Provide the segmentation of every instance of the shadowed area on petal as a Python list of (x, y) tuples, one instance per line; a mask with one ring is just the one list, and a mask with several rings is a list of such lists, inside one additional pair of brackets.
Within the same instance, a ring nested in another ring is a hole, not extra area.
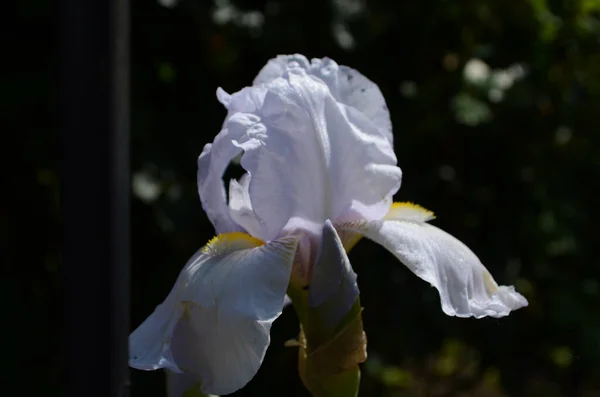
[(308, 305), (321, 315), (321, 326), (332, 331), (336, 328), (341, 319), (346, 315), (359, 296), (359, 291), (357, 283), (357, 276), (352, 268), (341, 241), (335, 229), (329, 220), (327, 220), (322, 231), (321, 245), (314, 266), (308, 296)]

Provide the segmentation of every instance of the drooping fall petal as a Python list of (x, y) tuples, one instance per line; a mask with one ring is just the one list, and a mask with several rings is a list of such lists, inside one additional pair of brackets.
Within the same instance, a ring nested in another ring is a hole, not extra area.
[(392, 253), (415, 274), (435, 287), (439, 292), (443, 311), (449, 315), (461, 317), (504, 317), (512, 311), (528, 305), (528, 301), (511, 286), (498, 286), (489, 272), (473, 252), (464, 244), (454, 237), (442, 230), (425, 222), (433, 217), (432, 213), (417, 206), (409, 205), (403, 208), (399, 207), (384, 219), (379, 221), (362, 221), (350, 222), (337, 226), (343, 230), (359, 233), (380, 244)]
[(281, 313), (297, 244), (297, 237), (286, 237), (263, 245), (261, 241), (241, 233), (232, 233), (219, 236), (194, 255), (182, 271), (173, 289), (166, 299), (130, 336), (130, 366), (140, 369), (149, 370), (166, 367), (172, 371), (189, 375), (200, 382), (202, 392), (213, 394), (229, 394), (242, 387), (254, 376), (261, 364), (270, 341), (269, 331), (272, 323)]

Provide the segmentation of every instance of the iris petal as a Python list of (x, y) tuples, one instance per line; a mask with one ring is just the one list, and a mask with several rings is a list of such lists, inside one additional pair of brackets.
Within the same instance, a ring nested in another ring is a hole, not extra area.
[[(404, 209), (395, 213), (395, 219), (368, 222), (362, 221), (350, 222), (337, 226), (343, 230), (359, 233), (380, 244), (392, 253), (415, 274), (435, 287), (439, 292), (443, 311), (448, 315), (462, 317), (504, 317), (512, 311), (528, 305), (528, 301), (511, 286), (498, 286), (489, 272), (473, 252), (464, 244), (454, 237), (442, 230), (423, 221), (431, 217), (431, 213), (413, 206), (412, 210)], [(417, 211), (422, 211), (421, 217), (417, 216)]]
[(256, 373), (261, 364), (270, 341), (269, 333), (272, 322), (281, 314), (297, 243), (296, 237), (286, 237), (264, 245), (261, 241), (241, 233), (233, 233), (220, 236), (196, 253), (182, 271), (173, 289), (165, 301), (130, 336), (130, 367), (147, 370), (167, 368), (175, 372), (189, 375), (200, 382), (202, 393), (219, 394), (228, 394), (244, 386)]
[[(322, 224), (327, 218), (340, 221), (382, 219), (392, 203), (392, 196), (400, 187), (401, 175), (392, 146), (391, 124), (383, 96), (376, 85), (356, 71), (339, 65), (327, 58), (309, 61), (301, 55), (277, 57), (269, 62), (256, 78), (253, 86), (230, 95), (219, 89), (216, 95), (229, 111), (223, 127), (212, 145), (206, 146), (198, 161), (198, 187), (203, 206), (218, 232), (245, 231), (266, 241), (296, 230), (307, 232), (313, 239), (320, 234)], [(223, 174), (232, 159), (242, 153), (241, 166), (249, 173), (247, 187), (234, 182), (230, 185), (230, 200), (228, 205), (222, 179)], [(237, 200), (248, 192), (250, 202)]]
[(261, 225), (253, 210), (249, 192), (250, 174), (244, 174), (239, 181), (233, 180), (230, 181), (229, 196), (229, 205), (231, 217), (234, 221), (245, 229), (250, 235), (257, 236), (261, 236)]
[[(254, 123), (257, 118), (250, 113), (255, 112), (259, 104), (263, 101), (266, 90), (259, 88), (246, 88), (234, 95), (229, 95), (219, 88), (217, 96), (219, 100), (228, 108), (234, 109), (227, 116), (239, 121), (228, 128), (226, 124), (215, 138), (213, 143), (205, 146), (198, 159), (197, 181), (199, 194), (203, 208), (218, 234), (245, 230), (232, 219), (228, 204), (223, 178), (223, 174), (233, 159), (242, 152), (241, 148), (233, 143), (246, 133), (245, 127)], [(240, 117), (241, 112), (250, 112), (247, 117)]]
[(270, 60), (259, 73), (254, 81), (254, 85), (266, 83), (283, 76), (289, 69), (300, 68), (323, 81), (328, 87), (335, 99), (352, 112), (356, 111), (379, 128), (391, 143), (393, 139), (390, 115), (383, 96), (378, 86), (355, 69), (345, 66), (339, 65), (334, 61), (328, 58), (318, 59), (312, 59), (310, 63), (307, 58), (299, 54), (292, 55), (280, 55)]
[(229, 131), (245, 130), (233, 143), (244, 151), (240, 165), (250, 173), (249, 193), (253, 210), (262, 225), (261, 238), (268, 240), (287, 230), (302, 229), (317, 236), (325, 219), (378, 219), (387, 214), (393, 193), (400, 187), (401, 171), (396, 165), (396, 158), (390, 142), (374, 125), (351, 113), (337, 103), (324, 83), (300, 70), (294, 70), (283, 78), (278, 78), (265, 85), (267, 93), (254, 114), (234, 114), (225, 125)]
[(308, 296), (308, 303), (311, 308), (318, 308), (318, 312), (322, 315), (320, 327), (333, 331), (342, 319), (350, 310), (359, 297), (359, 291), (357, 283), (357, 276), (352, 268), (341, 241), (335, 229), (328, 219), (323, 226), (320, 250), (314, 265)]

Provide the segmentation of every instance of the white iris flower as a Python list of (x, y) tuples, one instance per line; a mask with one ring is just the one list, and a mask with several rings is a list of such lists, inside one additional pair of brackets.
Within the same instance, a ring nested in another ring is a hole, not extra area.
[[(252, 86), (231, 95), (219, 89), (216, 97), (229, 110), (222, 129), (211, 144), (207, 144), (198, 160), (198, 185), (201, 202), (218, 235), (188, 261), (167, 298), (130, 336), (130, 366), (145, 370), (163, 368), (195, 380), (203, 393), (229, 394), (244, 386), (257, 373), (269, 344), (271, 323), (281, 314), (291, 277), (327, 293), (325, 282), (342, 283), (331, 277), (345, 277), (355, 284), (352, 274), (321, 268), (313, 272), (314, 264), (322, 257), (343, 245), (347, 252), (363, 235), (384, 246), (415, 274), (439, 290), (442, 308), (445, 314), (462, 317), (504, 317), (512, 310), (527, 306), (527, 300), (510, 286), (499, 286), (473, 252), (454, 237), (428, 223), (434, 215), (418, 205), (391, 202), (400, 185), (401, 175), (393, 149), (393, 137), (389, 113), (379, 88), (360, 73), (326, 58), (309, 61), (299, 54), (271, 59), (257, 76)], [(222, 176), (230, 162), (241, 154), (241, 167), (248, 172), (237, 181), (232, 179), (227, 196)], [(348, 310), (358, 295), (358, 288), (352, 287), (340, 305), (340, 311)]]

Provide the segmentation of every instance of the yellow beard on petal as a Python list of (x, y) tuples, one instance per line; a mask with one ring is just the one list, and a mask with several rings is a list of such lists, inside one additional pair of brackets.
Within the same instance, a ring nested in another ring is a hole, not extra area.
[(362, 239), (362, 235), (361, 234), (348, 231), (340, 230), (338, 234), (347, 253)]
[(413, 218), (418, 219), (422, 221), (427, 221), (435, 218), (434, 213), (417, 204), (410, 202), (394, 202), (391, 206), (389, 211), (383, 219), (386, 220), (392, 220), (400, 218)]
[[(384, 217), (383, 220), (409, 220), (426, 222), (435, 218), (434, 213), (417, 204), (410, 202), (394, 202), (391, 206), (388, 212)], [(347, 231), (341, 230), (338, 232), (347, 253), (364, 237), (359, 233)]]
[(255, 248), (264, 245), (264, 241), (256, 238), (248, 234), (240, 232), (233, 232), (231, 233), (227, 233), (221, 234), (213, 238), (202, 248), (202, 252), (211, 255), (216, 255), (237, 250)]

